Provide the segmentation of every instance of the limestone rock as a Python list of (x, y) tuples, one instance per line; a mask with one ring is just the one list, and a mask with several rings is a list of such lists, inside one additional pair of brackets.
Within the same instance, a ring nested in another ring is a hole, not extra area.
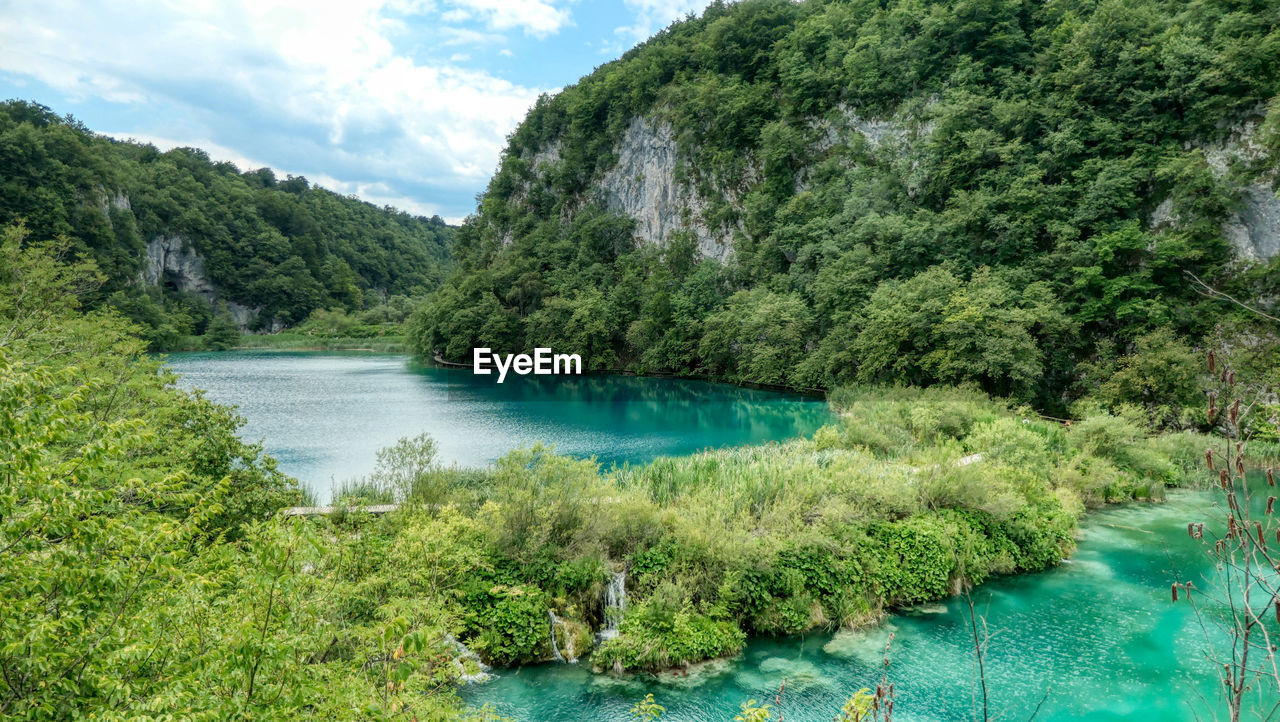
[(702, 218), (707, 202), (687, 183), (677, 178), (678, 150), (674, 129), (669, 123), (637, 117), (631, 122), (618, 146), (618, 162), (604, 176), (600, 183), (606, 207), (623, 213), (636, 221), (635, 233), (643, 242), (664, 245), (669, 242), (674, 234), (681, 231), (693, 232), (703, 257), (725, 259), (730, 251), (730, 240), (723, 234), (713, 232)]

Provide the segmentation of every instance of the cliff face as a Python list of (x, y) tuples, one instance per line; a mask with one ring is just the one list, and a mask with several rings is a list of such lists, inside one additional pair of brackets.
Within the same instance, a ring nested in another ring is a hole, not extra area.
[(179, 234), (154, 236), (147, 244), (145, 266), (140, 279), (146, 285), (160, 287), (171, 287), (179, 291), (195, 294), (215, 305), (221, 303), (230, 313), (242, 331), (247, 331), (254, 323), (260, 309), (248, 307), (223, 298), (218, 289), (206, 275), (204, 258), (197, 252), (189, 240)]
[(729, 252), (732, 243), (724, 229), (711, 229), (704, 217), (707, 203), (693, 187), (686, 174), (680, 174), (681, 164), (674, 130), (669, 123), (657, 119), (637, 117), (629, 124), (616, 150), (617, 162), (600, 180), (596, 190), (608, 209), (623, 213), (635, 221), (635, 236), (643, 243), (666, 245), (675, 232), (689, 232), (695, 237), (699, 251), (703, 256), (723, 260)]
[[(706, 217), (711, 202), (695, 187), (699, 173), (692, 159), (681, 153), (674, 127), (656, 110), (652, 114), (634, 117), (614, 147), (615, 163), (596, 179), (584, 197), (598, 201), (606, 208), (634, 220), (634, 238), (641, 244), (666, 246), (676, 233), (692, 233), (702, 257), (726, 262), (733, 250), (733, 236), (747, 232), (741, 225), (716, 225)], [(1267, 167), (1268, 153), (1256, 140), (1259, 124), (1256, 118), (1235, 125), (1226, 138), (1201, 148), (1221, 191), (1235, 199), (1236, 205), (1221, 225), (1222, 237), (1229, 242), (1239, 260), (1247, 264), (1266, 262), (1280, 254), (1280, 201), (1275, 188), (1276, 173), (1258, 169)], [(934, 124), (909, 117), (865, 118), (844, 106), (831, 116), (812, 119), (809, 123), (808, 163), (796, 169), (794, 192), (805, 192), (818, 164), (843, 154), (853, 142), (883, 158), (908, 159), (900, 170), (900, 180), (909, 190), (913, 182), (909, 172), (919, 169), (910, 159), (916, 146), (929, 144)], [(542, 176), (561, 160), (559, 141), (531, 157), (532, 185), (544, 182)], [(1179, 225), (1178, 208), (1167, 198), (1158, 204), (1148, 219), (1147, 227), (1156, 232)], [(750, 159), (745, 190), (717, 192), (740, 215), (742, 197), (760, 182), (759, 161)]]
[[(1218, 190), (1232, 200), (1232, 206), (1221, 224), (1222, 237), (1229, 243), (1238, 261), (1245, 265), (1265, 263), (1280, 254), (1280, 200), (1276, 191), (1277, 174), (1271, 167), (1267, 150), (1258, 140), (1259, 122), (1255, 118), (1229, 125), (1224, 137), (1215, 142), (1199, 145)], [(1156, 233), (1183, 225), (1184, 221), (1177, 203), (1166, 197), (1155, 207), (1148, 220), (1148, 227)]]
[(1242, 259), (1250, 261), (1266, 261), (1280, 255), (1280, 201), (1269, 183), (1252, 183), (1240, 190), (1241, 207), (1223, 227), (1224, 234)]

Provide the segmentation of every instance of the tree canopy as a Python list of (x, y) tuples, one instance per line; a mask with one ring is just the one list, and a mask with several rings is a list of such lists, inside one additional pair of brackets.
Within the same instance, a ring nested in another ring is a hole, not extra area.
[[(956, 0), (749, 0), (711, 5), (702, 16), (677, 23), (554, 96), (542, 97), (511, 138), (500, 167), (457, 240), (455, 272), (417, 317), (416, 348), (460, 361), (472, 336), (483, 335), (484, 345), (512, 350), (553, 343), (587, 353), (594, 366), (825, 388), (856, 381), (965, 382), (1061, 409), (1081, 393), (1079, 362), (1106, 363), (1142, 349), (1137, 340), (1165, 328), (1179, 344), (1195, 344), (1215, 323), (1235, 323), (1229, 310), (1195, 294), (1183, 273), (1189, 271), (1243, 297), (1273, 298), (1279, 262), (1239, 261), (1222, 227), (1242, 205), (1241, 187), (1274, 179), (1276, 138), (1280, 40), (1275, 2), (1114, 0), (1083, 4)], [(675, 178), (699, 223), (732, 250), (723, 262), (698, 253), (696, 239), (675, 233), (664, 244), (638, 243), (632, 222), (611, 200), (604, 179), (636, 118), (671, 127), (679, 150)], [(576, 314), (610, 321), (599, 329), (571, 321)]]
[[(255, 328), (297, 324), (316, 309), (342, 308), (353, 312), (385, 301), (388, 295), (418, 296), (435, 288), (446, 273), (452, 229), (439, 218), (422, 218), (314, 187), (303, 177), (278, 178), (267, 168), (243, 172), (230, 163), (214, 162), (200, 149), (178, 148), (162, 153), (152, 146), (95, 135), (78, 122), (33, 103), (11, 101), (0, 106), (0, 225), (23, 223), (32, 242), (64, 237), (71, 241), (70, 249), (93, 258), (107, 280), (88, 302), (92, 305), (111, 305), (143, 325), (153, 346), (169, 348), (184, 336), (201, 335), (226, 323), (210, 299), (258, 310), (247, 322)], [(204, 275), (213, 290), (201, 297), (174, 287), (161, 276), (153, 288), (142, 282), (149, 242), (175, 237), (202, 257)]]

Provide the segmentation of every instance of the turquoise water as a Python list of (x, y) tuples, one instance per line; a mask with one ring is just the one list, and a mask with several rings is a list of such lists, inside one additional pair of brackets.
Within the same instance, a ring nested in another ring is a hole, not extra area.
[[(974, 590), (978, 613), (985, 614), (991, 635), (987, 665), (993, 719), (1026, 720), (1040, 706), (1036, 720), (1160, 720), (1214, 718), (1201, 696), (1213, 699), (1215, 689), (1201, 651), (1206, 636), (1187, 603), (1170, 603), (1170, 581), (1200, 578), (1208, 571), (1203, 547), (1186, 535), (1187, 520), (1207, 518), (1208, 495), (1181, 492), (1162, 505), (1137, 504), (1092, 515), (1084, 525), (1078, 552), (1067, 562), (1047, 572), (997, 580)], [(973, 708), (974, 657), (966, 607), (959, 599), (894, 615), (879, 627), (862, 633), (816, 634), (805, 638), (753, 639), (741, 657), (685, 676), (619, 678), (590, 674), (589, 663), (539, 665), (500, 673), (496, 680), (464, 687), (464, 698), (520, 720), (630, 720), (629, 707), (650, 692), (667, 710), (663, 722), (728, 721), (746, 699), (773, 703), (785, 677), (780, 709), (786, 722), (831, 722), (851, 692), (875, 685), (881, 676), (883, 652), (890, 630), (894, 633), (888, 674), (896, 693), (895, 721), (983, 719)]]
[(661, 455), (687, 454), (708, 448), (761, 443), (809, 434), (831, 419), (826, 404), (819, 399), (696, 381), (618, 376), (522, 377), (511, 374), (499, 385), (494, 375), (476, 376), (468, 370), (418, 366), (404, 356), (351, 352), (237, 351), (169, 354), (168, 364), (180, 374), (180, 385), (204, 389), (211, 400), (236, 406), (247, 421), (241, 436), (264, 444), (286, 472), (311, 487), (323, 502), (336, 482), (361, 476), (373, 468), (376, 452), (402, 437), (427, 432), (437, 441), (442, 462), (484, 466), (514, 448), (539, 442), (553, 445), (560, 452), (582, 457), (594, 456), (604, 465), (644, 462)]
[[(169, 364), (182, 374), (181, 384), (205, 388), (213, 400), (238, 405), (247, 422), (243, 435), (263, 442), (286, 470), (326, 494), (329, 482), (357, 476), (370, 470), (376, 450), (406, 435), (428, 431), (440, 442), (442, 459), (466, 464), (485, 464), (516, 446), (544, 441), (567, 453), (598, 457), (606, 466), (713, 447), (764, 442), (809, 433), (830, 419), (824, 403), (794, 396), (698, 382), (621, 377), (511, 378), (501, 386), (463, 370), (416, 367), (402, 356), (361, 353), (227, 352), (171, 355)], [(1209, 571), (1202, 546), (1185, 535), (1188, 520), (1207, 520), (1212, 509), (1209, 495), (1181, 492), (1162, 505), (1135, 504), (1091, 515), (1082, 527), (1079, 549), (1069, 562), (1043, 573), (996, 580), (975, 590), (974, 598), (991, 631), (987, 668), (993, 720), (1027, 720), (1039, 706), (1036, 720), (1149, 720), (1214, 718), (1215, 686), (1202, 654), (1206, 635), (1187, 604), (1169, 602), (1170, 581), (1203, 578)], [(464, 698), (519, 720), (630, 721), (630, 706), (650, 692), (667, 710), (663, 722), (727, 721), (747, 698), (773, 704), (787, 722), (829, 722), (852, 692), (878, 682), (885, 643), (893, 631), (889, 671), (898, 699), (895, 721), (975, 719), (973, 653), (964, 604), (953, 600), (896, 614), (879, 627), (860, 633), (814, 634), (803, 638), (753, 639), (739, 658), (713, 663), (684, 677), (618, 677), (590, 674), (590, 663), (538, 665), (500, 672), (491, 682), (464, 686)], [(785, 678), (780, 706), (774, 701)]]

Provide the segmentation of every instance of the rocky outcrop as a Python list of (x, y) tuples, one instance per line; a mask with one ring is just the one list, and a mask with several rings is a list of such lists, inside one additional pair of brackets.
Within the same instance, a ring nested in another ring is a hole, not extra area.
[(183, 236), (177, 234), (156, 236), (147, 245), (147, 262), (143, 274), (144, 281), (151, 286), (171, 286), (178, 290), (199, 295), (212, 302), (217, 299), (217, 290), (205, 275), (203, 258)]
[(702, 220), (707, 203), (688, 182), (678, 177), (678, 149), (674, 130), (668, 122), (636, 117), (629, 125), (617, 148), (618, 162), (601, 178), (600, 188), (606, 208), (623, 213), (636, 222), (635, 234), (642, 242), (666, 245), (677, 232), (691, 232), (697, 240), (698, 248), (704, 257), (723, 259), (729, 254), (731, 245), (728, 234), (716, 232)]
[[(706, 220), (713, 201), (721, 199), (740, 209), (742, 199), (762, 178), (757, 164), (747, 163), (741, 176), (730, 189), (700, 175), (681, 151), (674, 127), (662, 117), (661, 107), (651, 114), (633, 118), (614, 147), (616, 162), (598, 177), (586, 198), (635, 221), (634, 235), (640, 243), (663, 246), (671, 242), (677, 233), (691, 233), (702, 257), (725, 261), (732, 252), (733, 236), (745, 232), (740, 223), (719, 228)], [(900, 117), (885, 119), (859, 117), (851, 108), (841, 107), (829, 117), (815, 120), (808, 127), (812, 140), (808, 153), (814, 158), (847, 150), (853, 137), (865, 138), (866, 147), (900, 155), (913, 144), (933, 131), (931, 124)], [(514, 205), (523, 205), (532, 187), (546, 177), (561, 160), (561, 141), (557, 140), (535, 151), (526, 151), (521, 157), (529, 173), (507, 200)], [(799, 168), (794, 179), (797, 193), (808, 185), (808, 167)], [(512, 228), (497, 230), (503, 246), (515, 241)], [(580, 204), (568, 203), (561, 212), (570, 216)]]
[(1232, 214), (1223, 225), (1223, 233), (1242, 259), (1253, 261), (1267, 261), (1280, 254), (1280, 201), (1270, 183), (1253, 183), (1240, 190), (1241, 208)]
[(258, 310), (234, 302), (221, 299), (218, 290), (205, 274), (204, 260), (186, 238), (177, 234), (157, 236), (147, 243), (146, 263), (141, 280), (149, 286), (170, 286), (178, 290), (200, 296), (213, 304), (222, 303), (242, 330), (247, 330), (256, 318)]
[[(715, 228), (705, 220), (709, 201), (693, 186), (694, 169), (680, 167), (688, 160), (681, 157), (674, 128), (667, 122), (654, 118), (634, 118), (617, 146), (617, 163), (600, 179), (599, 188), (605, 207), (623, 213), (636, 222), (635, 235), (644, 243), (667, 244), (675, 233), (688, 232), (693, 234), (703, 257), (725, 260), (732, 251), (732, 234), (742, 229)], [(901, 118), (887, 119), (864, 118), (847, 108), (841, 108), (834, 118), (815, 121), (811, 127), (816, 137), (810, 151), (817, 157), (848, 143), (851, 137), (861, 136), (872, 150), (886, 148), (895, 153), (933, 131), (929, 123), (910, 123)], [(740, 185), (747, 189), (758, 182), (758, 173), (749, 165)], [(535, 155), (534, 168), (538, 167), (538, 159), (558, 158), (558, 148), (550, 148)], [(796, 173), (795, 182), (797, 193), (807, 186), (807, 168)], [(731, 203), (736, 203), (743, 193), (717, 189)]]
[(112, 209), (131, 211), (131, 202), (128, 196), (118, 189), (112, 194), (108, 193), (105, 188), (98, 186), (100, 205), (103, 214), (109, 217)]
[[(1267, 157), (1266, 150), (1255, 140), (1259, 122), (1253, 119), (1228, 127), (1224, 139), (1201, 147), (1211, 172), (1223, 183), (1231, 184), (1240, 206), (1223, 221), (1222, 232), (1240, 260), (1247, 263), (1266, 262), (1280, 254), (1280, 201), (1273, 187), (1274, 179), (1270, 173), (1252, 173), (1254, 181), (1241, 184), (1234, 180), (1234, 169), (1243, 169), (1246, 176)], [(1156, 231), (1177, 225), (1181, 220), (1177, 209), (1169, 198), (1158, 204), (1148, 218), (1149, 227)]]

